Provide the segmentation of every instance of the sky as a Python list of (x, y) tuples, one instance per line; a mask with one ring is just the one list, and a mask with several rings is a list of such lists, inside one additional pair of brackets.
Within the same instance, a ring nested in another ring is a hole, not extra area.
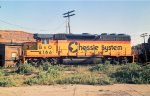
[[(96, 34), (107, 33), (126, 34), (131, 35), (132, 42), (132, 46), (143, 42), (144, 40), (139, 36), (143, 33), (147, 33), (150, 35), (150, 1), (148, 0), (104, 0), (50, 0), (21, 0), (23, 1), (15, 0), (1, 0), (0, 3), (0, 30), (20, 30), (32, 33), (47, 34), (61, 33), (65, 33), (66, 31), (66, 18), (63, 18), (63, 13), (65, 13), (72, 10), (75, 10), (74, 14), (76, 14), (74, 16), (70, 17), (71, 33), (77, 34), (86, 33)], [(147, 42), (147, 40), (148, 36), (147, 35), (146, 40)]]

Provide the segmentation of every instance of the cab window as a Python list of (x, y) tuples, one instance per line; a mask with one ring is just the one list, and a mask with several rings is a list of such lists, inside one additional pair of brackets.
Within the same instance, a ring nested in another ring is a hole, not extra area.
[(42, 39), (42, 44), (49, 44), (49, 39)]
[(37, 43), (26, 43), (23, 45), (23, 49), (26, 50), (37, 50)]

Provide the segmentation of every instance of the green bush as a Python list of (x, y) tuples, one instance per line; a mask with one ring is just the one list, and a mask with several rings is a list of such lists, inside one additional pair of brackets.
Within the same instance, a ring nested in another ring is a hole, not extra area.
[(62, 73), (63, 73), (62, 68), (60, 66), (56, 66), (48, 65), (49, 67), (48, 68), (44, 66), (48, 66), (47, 65), (43, 65), (43, 70), (42, 70), (38, 73), (39, 74), (35, 76), (26, 80), (24, 83), (30, 85), (36, 84), (45, 85), (54, 84), (56, 80), (60, 78)]
[(30, 64), (20, 64), (17, 70), (16, 69), (17, 73), (21, 73), (26, 74), (34, 72), (35, 68)]
[(108, 64), (99, 64), (95, 66), (91, 68), (90, 67), (90, 71), (95, 72), (96, 71), (109, 72), (111, 69), (112, 65)]
[(47, 62), (45, 63), (41, 66), (42, 70), (47, 71), (50, 69), (55, 69), (53, 70), (61, 71), (65, 69), (61, 66), (59, 65), (51, 65), (51, 64)]
[(60, 79), (56, 81), (58, 84), (85, 84), (89, 85), (87, 84), (94, 85), (98, 84), (101, 85), (105, 85), (112, 84), (113, 83), (110, 78), (106, 76), (102, 78), (90, 75), (80, 74), (73, 74), (75, 75), (71, 75), (67, 77), (63, 78)]
[(17, 85), (16, 84), (14, 78), (11, 76), (7, 76), (9, 77), (5, 77), (1, 79), (0, 80), (0, 86), (5, 87), (9, 87)]
[(3, 69), (0, 69), (0, 78), (2, 78), (5, 74)]
[[(100, 64), (93, 66), (88, 67), (82, 66), (73, 67), (73, 66), (69, 69), (67, 66), (66, 70), (64, 67), (56, 65), (51, 65), (48, 63), (44, 63), (44, 64), (40, 66), (41, 67), (36, 69), (38, 70), (37, 74), (34, 74), (27, 76), (22, 75), (14, 73), (14, 69), (13, 71), (9, 69), (9, 70), (0, 69), (0, 86), (19, 86), (24, 84), (31, 85), (37, 84), (40, 85), (60, 84), (85, 84), (96, 85), (94, 84), (100, 85), (104, 85), (116, 83), (122, 83), (141, 84), (150, 84), (150, 65), (142, 66), (136, 64), (120, 65)], [(35, 67), (29, 64), (21, 64), (23, 65), (19, 65), (19, 67), (17, 70), (18, 73), (24, 73), (22, 74), (35, 72)], [(12, 71), (13, 73), (13, 74), (11, 73)], [(8, 73), (8, 75), (5, 74)], [(70, 72), (67, 71), (69, 70)]]
[(141, 74), (142, 76), (142, 67), (141, 69), (140, 65), (134, 64), (130, 64), (128, 65), (123, 65), (119, 68), (118, 68), (116, 72), (112, 74), (112, 77), (116, 79), (118, 81), (116, 82), (123, 83), (134, 83), (135, 84), (144, 82), (142, 80)]
[(53, 66), (49, 63), (47, 62), (45, 62), (45, 64), (44, 62), (42, 66), (40, 66), (42, 70), (46, 71), (51, 67)]
[(141, 74), (143, 82), (143, 83), (147, 83), (150, 84), (150, 64), (148, 65), (143, 67), (142, 73)]
[(49, 69), (47, 72), (47, 75), (52, 76), (50, 77), (57, 78), (59, 76), (61, 76), (59, 75), (63, 72), (62, 71), (53, 69)]
[(38, 75), (31, 78), (29, 78), (23, 83), (30, 85), (37, 84), (41, 85), (45, 85), (49, 84), (48, 81), (49, 83), (49, 78), (46, 72), (40, 72)]

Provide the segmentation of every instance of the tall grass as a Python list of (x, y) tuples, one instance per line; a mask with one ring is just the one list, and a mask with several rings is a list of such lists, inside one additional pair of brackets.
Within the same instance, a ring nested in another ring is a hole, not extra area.
[(61, 66), (59, 65), (51, 65), (50, 63), (46, 62), (41, 66), (40, 65), (41, 70), (47, 71), (50, 70), (56, 70), (61, 71), (65, 69)]
[(108, 75), (103, 76), (103, 78), (98, 77), (100, 76), (97, 77), (93, 75), (89, 74), (84, 75), (86, 74), (73, 74), (68, 76), (67, 76), (63, 78), (57, 80), (56, 82), (59, 84), (80, 84), (93, 85), (97, 85), (95, 84), (102, 85), (106, 85), (114, 83), (110, 80), (112, 79), (107, 76)]
[(30, 64), (20, 64), (17, 69), (16, 72), (18, 73), (27, 74), (31, 73), (30, 74), (35, 71), (35, 67), (34, 67)]
[(142, 79), (142, 77), (140, 80), (141, 71), (141, 67), (139, 65), (133, 64), (129, 64), (131, 65), (124, 65), (117, 69), (117, 71), (113, 74), (112, 75), (113, 78), (116, 78), (117, 82), (124, 83), (140, 83)]
[(150, 84), (150, 64), (148, 65), (143, 67), (143, 69), (141, 74), (143, 81), (142, 79), (142, 83), (145, 83)]
[(108, 64), (99, 64), (95, 66), (91, 68), (90, 67), (90, 71), (95, 72), (104, 72), (102, 73), (107, 74), (108, 77), (112, 78), (112, 80), (117, 80), (114, 82), (119, 83), (123, 83), (138, 84), (146, 84), (150, 83), (150, 65), (144, 66), (143, 66), (136, 64), (119, 65), (115, 65), (115, 66)]
[[(26, 80), (25, 83), (26, 84), (30, 85), (37, 84), (43, 85), (44, 83), (44, 85), (55, 84), (88, 84), (93, 85), (98, 84), (102, 85), (107, 84), (111, 84), (113, 83), (111, 79), (111, 78), (106, 75), (100, 75), (95, 72), (91, 72), (87, 69), (89, 69), (89, 67), (83, 66), (78, 66), (74, 68), (69, 69), (71, 71), (75, 71), (74, 73), (70, 74), (64, 72), (65, 68), (61, 66), (44, 65), (42, 65), (41, 68), (42, 69), (37, 76), (35, 76)], [(67, 71), (68, 69), (68, 68), (66, 69)], [(48, 68), (46, 67), (48, 66)]]
[(99, 64), (95, 66), (91, 68), (90, 67), (90, 71), (94, 72), (97, 71), (101, 71), (106, 72), (110, 70), (110, 66), (112, 65), (109, 64)]
[(55, 84), (57, 82), (55, 82), (59, 77), (60, 79), (61, 74), (62, 76), (63, 71), (63, 67), (59, 66), (55, 66), (48, 64), (43, 64), (40, 69), (41, 69), (39, 73), (37, 73), (39, 74), (31, 78), (29, 78), (23, 83), (30, 85), (36, 84), (43, 85)]
[(2, 69), (0, 69), (0, 80), (5, 74), (3, 69)]
[(23, 80), (24, 80), (21, 76), (17, 75), (10, 75), (8, 76), (2, 76), (4, 77), (0, 79), (0, 86), (5, 87), (18, 86), (24, 85), (23, 84)]
[(140, 84), (150, 84), (150, 65), (144, 66), (143, 66), (136, 64), (120, 65), (100, 64), (93, 66), (71, 66), (67, 67), (55, 65), (51, 65), (47, 62), (45, 63), (39, 67), (36, 67), (36, 68), (29, 64), (22, 64), (18, 66), (20, 67), (16, 69), (15, 74), (13, 69), (13, 74), (10, 74), (8, 71), (6, 76), (6, 71), (2, 69), (0, 69), (0, 86), (8, 87), (11, 86), (21, 86), (25, 84), (26, 85), (37, 85), (35, 84), (42, 85), (61, 84), (85, 84), (96, 85), (94, 84), (100, 85), (104, 85), (116, 83), (121, 83)]
[(95, 66), (88, 69), (92, 72), (103, 72), (103, 73), (108, 75), (113, 73), (117, 70), (116, 69), (120, 67), (119, 65), (105, 64), (98, 64)]
[(116, 72), (112, 74), (112, 77), (116, 79), (118, 83), (123, 83), (138, 84), (145, 84), (150, 83), (150, 74), (149, 76), (150, 72), (150, 65), (144, 66), (145, 67), (135, 64), (131, 64), (127, 65), (124, 65), (119, 68), (118, 68)]

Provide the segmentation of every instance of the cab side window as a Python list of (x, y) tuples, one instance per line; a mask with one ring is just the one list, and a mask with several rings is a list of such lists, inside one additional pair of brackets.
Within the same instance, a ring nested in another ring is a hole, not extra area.
[(42, 39), (42, 44), (49, 44), (49, 39)]

